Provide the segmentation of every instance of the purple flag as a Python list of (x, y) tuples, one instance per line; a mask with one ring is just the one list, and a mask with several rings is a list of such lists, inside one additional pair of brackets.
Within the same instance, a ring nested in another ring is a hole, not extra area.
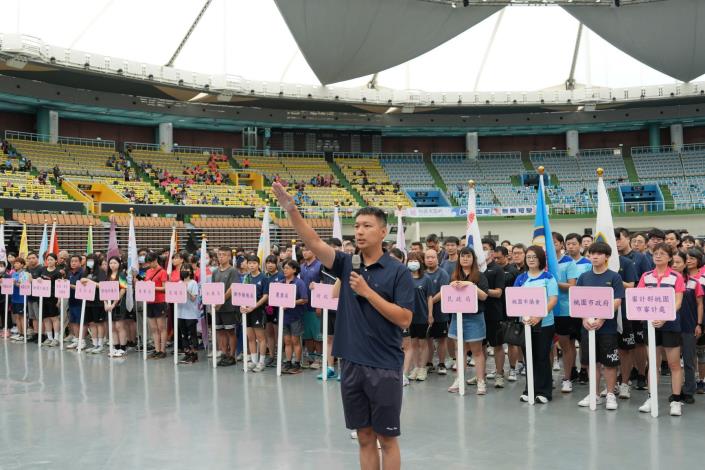
[(108, 258), (115, 256), (120, 257), (120, 251), (118, 245), (116, 230), (116, 223), (114, 217), (111, 220), (111, 224), (110, 228), (109, 239), (107, 254)]

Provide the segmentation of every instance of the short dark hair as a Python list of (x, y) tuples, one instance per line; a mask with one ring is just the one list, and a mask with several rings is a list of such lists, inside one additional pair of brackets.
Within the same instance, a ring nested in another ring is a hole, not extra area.
[(495, 253), (501, 253), (503, 257), (504, 255), (505, 257), (509, 256), (509, 252), (507, 248), (503, 246), (499, 245), (501, 246), (498, 246), (494, 249)]
[(422, 248), (423, 250), (423, 244), (421, 242), (415, 241), (416, 242), (412, 242), (410, 246), (418, 246)]
[(610, 246), (606, 243), (602, 242), (594, 242), (588, 247), (587, 252), (590, 254), (603, 254), (609, 257), (612, 255), (612, 250)]
[(220, 246), (217, 251), (223, 252), (227, 252), (228, 253), (232, 256), (232, 250), (230, 247), (226, 246)]
[(577, 234), (579, 233), (571, 232), (565, 236), (565, 242), (570, 241), (568, 240), (574, 239), (578, 241), (579, 242), (582, 240), (581, 235)]
[(689, 241), (693, 243), (695, 243), (695, 238), (691, 235), (685, 235), (681, 238), (681, 242)]
[(546, 255), (545, 251), (542, 246), (536, 245), (532, 245), (526, 249), (526, 253), (532, 252), (536, 255), (540, 270), (544, 270), (546, 267)]
[(251, 261), (259, 263), (260, 261), (259, 257), (257, 255), (253, 254), (250, 254), (244, 257), (249, 262)]
[(619, 239), (622, 235), (626, 238), (631, 238), (631, 234), (630, 234), (629, 230), (623, 227), (617, 227), (614, 229), (615, 237)]
[(455, 236), (448, 236), (450, 237), (446, 237), (444, 241), (444, 244), (448, 244), (449, 243), (458, 245), (460, 244), (460, 240)]
[(292, 259), (288, 259), (287, 261), (283, 263), (283, 266), (288, 266), (295, 270), (295, 275), (298, 275), (300, 272), (300, 266), (298, 262)]
[(681, 239), (680, 232), (679, 232), (675, 230), (667, 230), (666, 232), (665, 230), (665, 235), (667, 235), (673, 233), (678, 241), (682, 240)]
[(665, 233), (661, 230), (657, 228), (652, 228), (647, 234), (647, 239), (656, 238), (665, 239)]
[(559, 243), (564, 244), (565, 240), (562, 234), (554, 231), (553, 233), (552, 231), (552, 237), (558, 241)]
[(276, 255), (270, 255), (265, 258), (265, 264), (271, 263), (272, 264), (278, 265), (278, 259)]
[(697, 264), (698, 268), (701, 268), (705, 262), (704, 255), (702, 251), (696, 248), (692, 248), (688, 250), (687, 249), (686, 255), (694, 258), (697, 260)]
[(402, 262), (404, 262), (406, 258), (403, 252), (398, 248), (394, 248), (389, 251), (390, 255), (398, 259)]
[(481, 242), (483, 245), (485, 244), (489, 245), (492, 250), (495, 250), (497, 246), (495, 241), (491, 238), (487, 237), (483, 238), (482, 238)]
[(357, 219), (357, 217), (370, 215), (376, 217), (385, 227), (387, 224), (387, 214), (381, 209), (377, 207), (370, 206), (364, 207), (359, 209), (356, 213), (354, 218)]
[(145, 263), (150, 263), (158, 260), (158, 258), (157, 254), (153, 252), (150, 252), (146, 254), (145, 259)]
[(427, 235), (426, 239), (424, 240), (427, 242), (438, 242), (438, 236), (434, 233)]
[(586, 238), (594, 239), (593, 235), (591, 234), (586, 233), (581, 236), (581, 241)]
[(654, 253), (659, 250), (666, 252), (670, 257), (673, 257), (675, 251), (674, 248), (667, 244), (663, 242), (662, 242), (660, 243), (659, 243), (653, 248), (652, 253)]
[(331, 246), (340, 247), (342, 247), (342, 241), (339, 239), (335, 237), (330, 237), (332, 238), (327, 239), (326, 243)]
[(507, 244), (512, 245), (512, 242), (509, 240), (506, 239), (501, 242), (501, 245)]
[(80, 263), (81, 259), (81, 256), (76, 254), (74, 254), (70, 256), (70, 260), (68, 261), (72, 261), (75, 258), (79, 260)]
[(520, 243), (516, 243), (518, 244), (513, 245), (512, 250), (517, 249), (517, 248), (522, 250), (524, 252), (528, 251), (524, 244)]
[(638, 233), (634, 233), (631, 238), (641, 237), (645, 240), (647, 240), (647, 235), (643, 232), (636, 232)]

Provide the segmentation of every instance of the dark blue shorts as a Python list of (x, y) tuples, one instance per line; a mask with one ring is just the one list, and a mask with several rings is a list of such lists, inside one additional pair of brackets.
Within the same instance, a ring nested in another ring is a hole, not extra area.
[(80, 322), (81, 310), (81, 306), (80, 304), (78, 305), (69, 305), (69, 319), (70, 323), (79, 324)]
[(400, 435), (400, 418), (402, 403), (402, 395), (403, 381), (402, 370), (393, 370), (370, 367), (356, 364), (346, 360), (341, 360), (341, 393), (347, 429), (356, 430), (371, 427), (375, 433), (385, 436), (395, 437)]

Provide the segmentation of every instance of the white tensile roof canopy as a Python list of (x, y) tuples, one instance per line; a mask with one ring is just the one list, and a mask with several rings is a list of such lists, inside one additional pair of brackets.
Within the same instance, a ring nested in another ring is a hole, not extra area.
[[(705, 74), (705, 27), (705, 2), (693, 0), (622, 0), (620, 8), (610, 7), (611, 0), (562, 2), (560, 6), (546, 0), (547, 6), (503, 6), (509, 2), (472, 0), (467, 8), (461, 0), (329, 0), (149, 0), (74, 0), (58, 2), (47, 0), (5, 0), (3, 7), (3, 32), (35, 36), (51, 44), (154, 64), (167, 64), (200, 12), (204, 12), (173, 62), (173, 67), (202, 73), (235, 75), (252, 80), (318, 85), (364, 86), (374, 77), (377, 87), (434, 91), (535, 91), (564, 85), (574, 64), (574, 82), (588, 86), (618, 88), (694, 81)], [(575, 58), (576, 41), (581, 23), (582, 29)]]

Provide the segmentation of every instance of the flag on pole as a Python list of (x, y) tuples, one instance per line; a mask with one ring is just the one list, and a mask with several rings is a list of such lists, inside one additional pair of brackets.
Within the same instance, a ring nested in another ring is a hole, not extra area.
[(481, 235), (477, 219), (475, 182), (471, 180), (469, 183), (469, 187), (467, 207), (466, 245), (474, 250), (476, 255), (479, 269), (483, 272), (487, 270), (487, 265), (485, 253), (482, 246)]
[(39, 265), (44, 265), (44, 257), (47, 252), (49, 243), (48, 240), (47, 228), (47, 224), (45, 222), (43, 230), (41, 241), (38, 254), (39, 260)]
[(120, 257), (120, 252), (118, 244), (117, 236), (116, 231), (116, 222), (114, 217), (115, 216), (111, 217), (111, 222), (109, 234), (109, 238), (107, 254), (108, 259), (113, 256)]
[(547, 261), (547, 270), (556, 277), (558, 270), (558, 264), (550, 224), (548, 212), (548, 207), (545, 200), (545, 193), (543, 176), (544, 171), (543, 167), (539, 167), (540, 178), (539, 181), (539, 187), (537, 195), (536, 212), (532, 244), (543, 247), (546, 253)]
[(128, 243), (127, 264), (128, 262), (127, 277), (126, 305), (127, 311), (133, 311), (134, 306), (134, 302), (133, 279), (135, 274), (139, 272), (139, 264), (135, 233), (134, 224), (134, 217), (131, 213), (130, 218), (128, 238)]
[(4, 223), (3, 223), (1, 224), (0, 225), (0, 261), (7, 261), (6, 250), (4, 231)]
[(336, 238), (342, 242), (343, 238), (342, 237), (342, 227), (339, 212), (339, 208), (337, 205), (334, 209), (333, 230), (332, 234), (333, 238)]
[(58, 255), (58, 250), (54, 250), (56, 243), (56, 221), (54, 220), (52, 227), (51, 234), (49, 238), (48, 251), (48, 253), (52, 253), (56, 255)]
[[(203, 288), (203, 284), (207, 282), (207, 260), (206, 262), (207, 254), (207, 242), (205, 236), (204, 236), (201, 243), (199, 265), (200, 277), (199, 275), (201, 292)], [(209, 339), (208, 330), (208, 324), (207, 315), (203, 315), (200, 320), (202, 339), (205, 350), (208, 350)]]
[(296, 245), (296, 240), (294, 239), (293, 238), (291, 242), (292, 254), (292, 259), (293, 261), (297, 261), (297, 257), (296, 250), (297, 246)]
[(19, 257), (26, 258), (29, 252), (28, 246), (27, 235), (27, 230), (26, 223), (23, 223), (23, 230), (21, 236), (20, 244), (18, 253)]
[(266, 206), (262, 221), (261, 232), (258, 245), (257, 254), (261, 264), (261, 268), (264, 273), (265, 267), (265, 262), (266, 258), (270, 255), (271, 244), (270, 237), (270, 218), (269, 207)]
[(397, 228), (396, 247), (402, 251), (406, 255), (407, 253), (405, 236), (403, 224), (403, 210), (401, 204), (399, 204), (396, 214), (397, 216)]
[(172, 258), (176, 250), (176, 242), (177, 244), (176, 235), (176, 227), (174, 224), (172, 227), (172, 233), (170, 243), (170, 247), (168, 259), (167, 269), (167, 273), (170, 277), (173, 269), (172, 262)]
[(89, 227), (88, 232), (86, 250), (86, 254), (89, 255), (93, 253), (94, 252), (93, 245), (93, 228), (92, 223)]
[(618, 273), (620, 264), (616, 241), (608, 193), (602, 177), (604, 170), (598, 167), (597, 172), (598, 177), (597, 188), (597, 197), (598, 201), (594, 242), (603, 242), (609, 245), (612, 250), (612, 255), (608, 261), (608, 265), (609, 269)]

